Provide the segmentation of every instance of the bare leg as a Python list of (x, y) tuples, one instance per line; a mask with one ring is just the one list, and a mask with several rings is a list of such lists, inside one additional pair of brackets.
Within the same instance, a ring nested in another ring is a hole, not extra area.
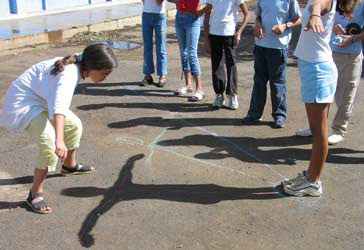
[(329, 104), (309, 103), (311, 104), (306, 103), (305, 105), (310, 127), (312, 132), (313, 139), (313, 143), (310, 162), (309, 167), (307, 171), (309, 180), (315, 182), (319, 180), (327, 157), (328, 151), (328, 126), (327, 122), (328, 110)]
[(202, 84), (201, 76), (199, 75), (195, 76), (194, 77), (196, 84), (196, 92), (200, 92), (203, 93)]
[(184, 72), (185, 82), (186, 84), (186, 88), (191, 89), (193, 89), (192, 82), (192, 76), (191, 72)]
[(64, 162), (64, 165), (68, 167), (72, 167), (71, 168), (76, 166), (76, 150), (74, 149), (72, 150), (68, 150), (67, 157)]
[[(34, 172), (33, 183), (31, 190), (32, 195), (33, 194), (39, 192), (43, 192), (43, 188), (44, 184), (48, 171), (48, 169), (41, 169), (35, 168)], [(44, 198), (40, 197), (33, 200), (32, 203), (35, 203), (40, 201)], [(51, 211), (53, 210), (49, 207), (43, 207), (42, 210), (45, 211)]]

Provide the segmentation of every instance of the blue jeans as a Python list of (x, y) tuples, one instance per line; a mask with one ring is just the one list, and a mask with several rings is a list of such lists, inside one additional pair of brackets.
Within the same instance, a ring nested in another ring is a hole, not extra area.
[(269, 80), (270, 86), (272, 109), (272, 114), (273, 118), (284, 117), (285, 119), (287, 115), (286, 100), (286, 83), (285, 74), (288, 55), (288, 48), (282, 49), (275, 49), (262, 47), (256, 45), (254, 52), (255, 59), (254, 66), (255, 73), (254, 76), (254, 84), (250, 103), (250, 107), (247, 115), (254, 118), (260, 118), (263, 114), (267, 93), (267, 83)]
[(175, 22), (175, 26), (180, 50), (181, 64), (182, 64), (183, 72), (191, 72), (193, 76), (197, 76), (201, 74), (200, 66), (197, 53), (199, 39), (200, 33), (200, 21), (195, 14), (188, 14), (177, 12)]
[(155, 30), (155, 38), (157, 61), (157, 74), (160, 76), (167, 76), (167, 63), (166, 40), (166, 15), (163, 13), (149, 13), (143, 12), (142, 17), (142, 29), (144, 48), (144, 61), (143, 72), (145, 75), (149, 75), (155, 72), (153, 57), (153, 30)]

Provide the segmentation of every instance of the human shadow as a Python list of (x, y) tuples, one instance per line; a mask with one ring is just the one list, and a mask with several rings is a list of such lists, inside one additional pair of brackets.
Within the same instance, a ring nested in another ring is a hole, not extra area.
[[(29, 184), (33, 182), (33, 176), (24, 176), (22, 177), (18, 177), (6, 179), (0, 179), (0, 185), (12, 185), (25, 184)], [(60, 177), (64, 177), (59, 173), (55, 173), (53, 174), (49, 174), (45, 177), (48, 179), (51, 178)]]
[(81, 228), (78, 235), (81, 245), (88, 248), (95, 244), (95, 239), (91, 232), (97, 223), (98, 219), (115, 205), (120, 202), (125, 201), (145, 199), (160, 200), (201, 204), (206, 205), (218, 203), (227, 200), (244, 200), (242, 199), (259, 200), (276, 199), (285, 197), (278, 192), (278, 190), (272, 187), (248, 188), (226, 187), (213, 184), (205, 184), (187, 185), (179, 184), (151, 185), (137, 184), (133, 183), (133, 179), (132, 170), (136, 162), (145, 156), (142, 154), (138, 154), (129, 158), (121, 170), (118, 178), (112, 186), (108, 188), (88, 187), (76, 187), (64, 189), (62, 195), (82, 198), (85, 197), (92, 197), (104, 195), (98, 206), (93, 209), (86, 217), (82, 224)]
[[(0, 186), (18, 185), (21, 184), (29, 184), (33, 182), (33, 176), (22, 176), (24, 177), (20, 177), (5, 179), (0, 179)], [(29, 211), (32, 211), (26, 206), (25, 201), (19, 201), (12, 202), (8, 201), (0, 201), (0, 210), (20, 208), (24, 208)], [(51, 174), (46, 176), (47, 180), (48, 178), (61, 177), (62, 175), (58, 173), (59, 174)], [(24, 196), (24, 200), (27, 198), (25, 197)]]
[(155, 102), (157, 103), (149, 102), (140, 102), (136, 103), (111, 103), (91, 104), (78, 106), (77, 109), (86, 111), (91, 110), (103, 109), (109, 107), (116, 108), (139, 109), (154, 109), (164, 111), (186, 113), (213, 111), (213, 109), (210, 104), (206, 103), (162, 103)]
[[(124, 121), (109, 123), (108, 126), (110, 128), (115, 128), (119, 129), (135, 127), (140, 126), (163, 127), (168, 128), (171, 130), (178, 130), (187, 127), (192, 127), (215, 126), (242, 126), (240, 118), (165, 118), (158, 116), (153, 117), (142, 117)], [(194, 108), (192, 106), (190, 111), (189, 107), (183, 108), (183, 105), (182, 108), (176, 111), (181, 112), (193, 112)], [(271, 126), (273, 122), (260, 122), (254, 125), (265, 126)], [(200, 109), (205, 110), (205, 107)], [(196, 109), (199, 110), (198, 106)], [(170, 111), (174, 110), (169, 109)]]
[(6, 210), (6, 209), (10, 210), (15, 209), (21, 207), (19, 208), (23, 208), (29, 211), (28, 207), (26, 206), (25, 201), (10, 202), (6, 201), (0, 201), (0, 210)]
[(166, 89), (162, 89), (158, 88), (152, 89), (145, 87), (136, 88), (134, 87), (139, 86), (139, 82), (122, 82), (120, 83), (104, 83), (100, 84), (92, 83), (84, 83), (78, 84), (76, 88), (74, 93), (78, 95), (102, 96), (151, 96), (156, 97), (154, 96), (167, 97), (175, 97), (173, 91)]
[[(156, 144), (163, 147), (190, 146), (202, 146), (212, 148), (207, 152), (198, 153), (193, 157), (200, 159), (214, 159), (235, 158), (243, 162), (256, 163), (256, 162), (274, 165), (280, 164), (289, 165), (296, 165), (296, 161), (310, 161), (311, 149), (300, 148), (299, 146), (307, 145), (312, 143), (311, 139), (307, 138), (299, 138), (295, 136), (265, 138), (243, 137), (233, 137), (206, 135), (201, 135), (200, 134), (187, 136), (181, 139), (174, 139), (161, 141)], [(338, 164), (364, 164), (364, 159), (361, 157), (343, 156), (343, 154), (355, 154), (364, 152), (345, 148), (330, 148), (326, 162)]]

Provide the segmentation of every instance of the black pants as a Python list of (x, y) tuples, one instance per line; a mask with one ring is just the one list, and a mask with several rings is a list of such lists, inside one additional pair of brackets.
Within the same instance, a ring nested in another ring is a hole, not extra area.
[[(237, 94), (238, 82), (237, 70), (236, 63), (236, 52), (234, 46), (234, 36), (219, 36), (210, 34), (209, 37), (211, 53), (212, 74), (213, 86), (214, 90), (216, 94), (223, 94), (226, 87), (226, 94), (230, 95)], [(225, 69), (225, 63), (226, 65), (226, 72)]]

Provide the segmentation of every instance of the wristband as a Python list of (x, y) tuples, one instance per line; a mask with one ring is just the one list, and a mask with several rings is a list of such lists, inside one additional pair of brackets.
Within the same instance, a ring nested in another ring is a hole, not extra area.
[(289, 30), (288, 23), (285, 24), (287, 30), (288, 28)]
[(321, 15), (315, 14), (311, 14), (310, 18), (311, 17), (313, 17), (313, 16), (317, 17), (321, 17)]

